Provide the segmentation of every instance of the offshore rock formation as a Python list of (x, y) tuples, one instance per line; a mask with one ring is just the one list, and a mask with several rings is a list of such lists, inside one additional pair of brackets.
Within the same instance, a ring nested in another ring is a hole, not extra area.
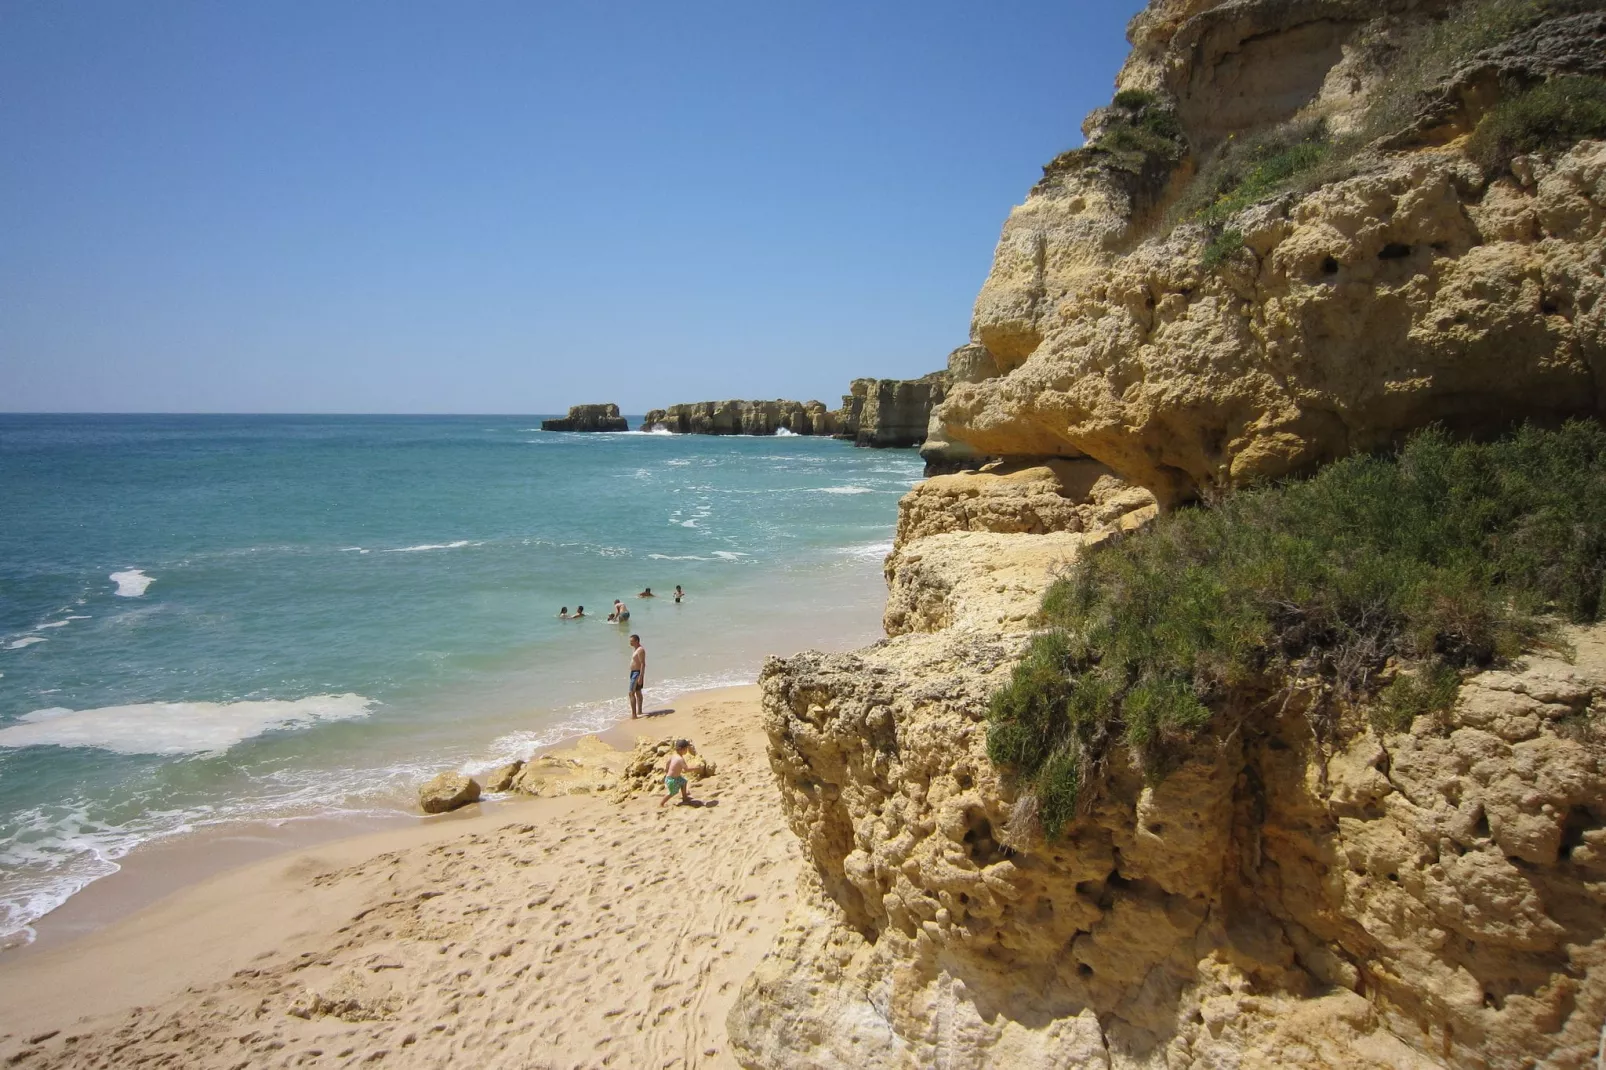
[(717, 435), (773, 435), (782, 430), (799, 435), (836, 435), (839, 427), (838, 417), (819, 401), (800, 402), (787, 400), (761, 401), (730, 400), (675, 405), (647, 413), (641, 425), (643, 430), (663, 428), (675, 433)]
[(543, 420), (541, 426), (542, 431), (587, 432), (619, 432), (628, 430), (628, 422), (621, 416), (617, 405), (611, 403), (573, 406), (569, 409), (567, 418)]
[[(1464, 680), (1452, 712), (1383, 734), (1357, 709), (1331, 725), (1282, 696), (1235, 692), (1216, 714), (1236, 729), (1153, 780), (1113, 752), (1080, 816), (1053, 842), (986, 757), (986, 707), (1027, 643), (1041, 592), (1078, 556), (1166, 506), (1380, 445), (1431, 420), (1489, 432), (1527, 415), (1549, 420), (1606, 409), (1606, 143), (1589, 140), (1491, 176), (1465, 156), (1463, 137), (1509, 86), (1606, 65), (1606, 15), (1565, 13), (1472, 58), (1309, 193), (1271, 198), (1207, 226), (1166, 215), (1216, 146), (1293, 119), (1323, 119), (1335, 135), (1361, 133), (1407, 33), (1458, 5), (1450, 0), (1155, 0), (1129, 27), (1133, 50), (1117, 82), (1127, 98), (1088, 117), (1090, 147), (1062, 155), (1007, 221), (964, 348), (955, 352), (928, 430), (928, 463), (983, 470), (929, 479), (901, 502), (882, 641), (859, 652), (770, 659), (762, 674), (771, 763), (810, 867), (786, 929), (744, 988), (728, 1022), (734, 1053), (746, 1068), (1085, 1067), (1127, 1068), (1594, 1067), (1606, 1010), (1606, 626), (1568, 632), (1573, 656), (1546, 652)], [(1159, 157), (1119, 148), (1135, 100), (1158, 100), (1177, 123)], [(1226, 228), (1242, 240), (1206, 266), (1205, 247)]]
[(849, 394), (843, 395), (838, 436), (853, 440), (856, 445), (880, 448), (920, 446), (926, 439), (933, 407), (942, 401), (948, 385), (947, 372), (935, 372), (915, 380), (859, 379), (852, 381)]

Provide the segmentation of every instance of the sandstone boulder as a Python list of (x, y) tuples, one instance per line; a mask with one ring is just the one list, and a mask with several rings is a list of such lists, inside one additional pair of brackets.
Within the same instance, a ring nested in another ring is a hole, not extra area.
[(481, 784), (464, 773), (448, 771), (439, 775), (419, 789), (419, 807), (426, 815), (451, 811), (478, 800), (481, 794)]
[(484, 774), (482, 787), (485, 792), (504, 792), (509, 790), (525, 764), (521, 759), (497, 767)]

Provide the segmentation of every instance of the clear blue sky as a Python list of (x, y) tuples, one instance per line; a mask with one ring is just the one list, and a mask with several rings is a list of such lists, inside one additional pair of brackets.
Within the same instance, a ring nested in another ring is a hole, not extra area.
[(837, 398), (854, 376), (912, 377), (934, 369), (967, 337), (969, 316), (1003, 220), (1056, 153), (1079, 144), (1082, 115), (1107, 100), (1125, 50), (1124, 26), (1140, 2), (654, 3), (205, 0), (3, 0), (0, 28), (0, 411), (539, 412), (612, 399), (628, 410), (717, 397)]

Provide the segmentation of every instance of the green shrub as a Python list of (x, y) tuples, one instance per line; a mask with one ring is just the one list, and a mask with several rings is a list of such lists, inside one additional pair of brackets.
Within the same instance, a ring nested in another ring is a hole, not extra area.
[(1120, 114), (1108, 119), (1097, 137), (1086, 146), (1062, 154), (1044, 168), (1045, 178), (1099, 162), (1139, 176), (1166, 172), (1181, 160), (1186, 150), (1186, 142), (1180, 122), (1173, 110), (1151, 92), (1126, 90), (1116, 94), (1113, 103)]
[(1413, 118), (1424, 94), (1480, 52), (1548, 18), (1606, 8), (1606, 0), (1476, 0), (1456, 6), (1444, 19), (1423, 26), (1404, 42), (1398, 56), (1391, 61), (1389, 74), (1373, 95), (1359, 143), (1400, 129)]
[(1606, 136), (1606, 80), (1590, 77), (1572, 76), (1555, 78), (1504, 101), (1482, 118), (1468, 143), (1468, 155), (1489, 172), (1506, 171), (1513, 156), (1539, 152), (1558, 153), (1586, 138)]
[[(1038, 797), (1045, 829), (1056, 836), (1112, 746), (1125, 744), (1152, 773), (1213, 726), (1227, 695), (1271, 697), (1297, 685), (1320, 714), (1378, 699), (1372, 713), (1380, 727), (1396, 728), (1453, 702), (1459, 669), (1502, 661), (1552, 638), (1555, 618), (1594, 622), (1606, 608), (1606, 428), (1579, 421), (1551, 431), (1529, 427), (1492, 443), (1459, 442), (1437, 428), (1415, 434), (1398, 455), (1349, 458), (1324, 468), (1312, 478), (1238, 492), (1211, 506), (1179, 511), (1090, 555), (1045, 595), (1039, 615), (1043, 630), (989, 707), (989, 755)], [(1371, 682), (1391, 658), (1404, 668), (1379, 699)]]
[(1201, 267), (1208, 272), (1213, 271), (1232, 255), (1244, 247), (1244, 239), (1241, 231), (1229, 228), (1216, 235), (1206, 246), (1201, 259)]
[(1230, 137), (1216, 149), (1169, 212), (1173, 223), (1192, 219), (1217, 226), (1245, 208), (1292, 187), (1292, 180), (1322, 162), (1331, 146), (1324, 122), (1290, 122), (1245, 138)]
[(1379, 732), (1402, 732), (1408, 729), (1417, 716), (1449, 712), (1455, 702), (1461, 681), (1458, 673), (1444, 664), (1432, 664), (1415, 673), (1401, 674), (1380, 692), (1370, 711), (1372, 724)]

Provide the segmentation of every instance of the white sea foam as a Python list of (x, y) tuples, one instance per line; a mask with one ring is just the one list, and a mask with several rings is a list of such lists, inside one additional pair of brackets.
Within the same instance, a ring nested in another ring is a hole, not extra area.
[(783, 427), (781, 428), (777, 428), (775, 432), (775, 437), (800, 437), (790, 430)]
[(698, 526), (696, 518), (679, 521), (670, 521), (686, 528), (697, 528)]
[(367, 716), (374, 701), (355, 693), (336, 695), (318, 695), (296, 700), (265, 700), (224, 703), (200, 702), (150, 703), (77, 710), (54, 708), (32, 711), (0, 731), (0, 747), (53, 746), (97, 748), (125, 754), (168, 754), (221, 753), (238, 743), (271, 730), (302, 728), (321, 721), (350, 720)]
[(713, 552), (713, 556), (725, 560), (735, 560), (752, 555), (742, 552), (721, 550)]
[(692, 463), (689, 459), (678, 458), (665, 461), (666, 465), (675, 467), (688, 466)]
[(112, 573), (109, 577), (117, 586), (115, 594), (121, 597), (141, 597), (156, 578), (149, 576), (139, 569), (132, 568), (126, 570)]
[(338, 552), (356, 552), (360, 554), (369, 554), (369, 550), (359, 546), (351, 546), (339, 548)]
[(815, 492), (828, 494), (849, 495), (872, 493), (872, 488), (859, 485), (848, 485), (819, 488), (815, 488)]
[(70, 615), (64, 619), (68, 621), (92, 619), (92, 615)]
[(407, 547), (388, 549), (381, 552), (389, 553), (417, 552), (460, 548), (472, 545), (481, 545), (467, 540), (458, 540), (445, 544), (422, 544)]
[(42, 623), (36, 626), (36, 630), (50, 629), (57, 628), (66, 627), (70, 624), (70, 620), (61, 620), (52, 622)]
[(711, 559), (709, 558), (697, 555), (669, 555), (658, 553), (652, 553), (647, 555), (648, 559), (679, 561), (706, 561)]
[(883, 558), (892, 551), (894, 543), (890, 540), (856, 545), (841, 548), (838, 552), (843, 555), (858, 558)]
[(25, 636), (7, 644), (5, 649), (20, 649), (37, 644), (47, 642), (47, 638), (35, 636)]

